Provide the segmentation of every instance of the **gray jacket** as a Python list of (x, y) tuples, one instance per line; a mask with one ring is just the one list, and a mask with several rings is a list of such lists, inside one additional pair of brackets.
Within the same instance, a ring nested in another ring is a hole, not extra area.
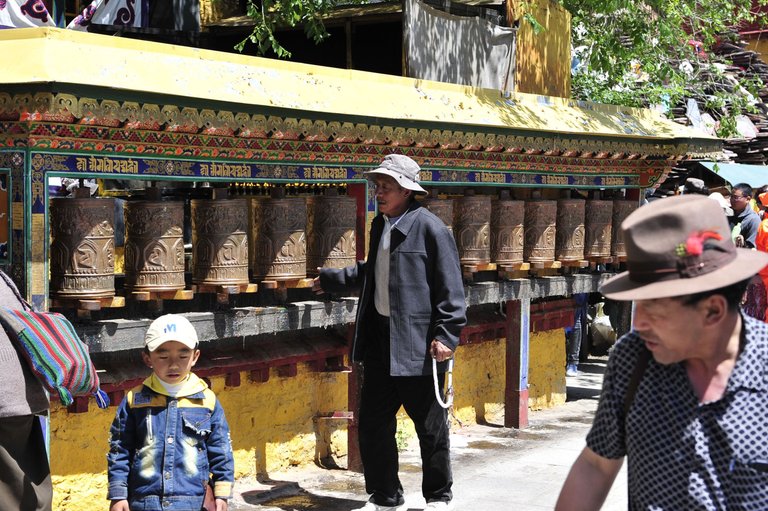
[(756, 238), (761, 221), (759, 215), (748, 204), (740, 214), (728, 217), (729, 224), (732, 230), (735, 225), (740, 224), (740, 233), (744, 238), (746, 248), (756, 248)]
[[(455, 241), (443, 222), (415, 201), (391, 232), (389, 297), (390, 295), (390, 375), (395, 376), (429, 375), (433, 371), (429, 347), (434, 338), (453, 350), (458, 347), (460, 333), (466, 322), (466, 307), (463, 282)], [(379, 243), (385, 222), (381, 214), (372, 221), (368, 260), (343, 269), (322, 269), (320, 276), (321, 287), (328, 292), (341, 292), (362, 288), (358, 306), (352, 354), (353, 361), (362, 361), (369, 341), (375, 339), (374, 306), (374, 271)], [(444, 371), (447, 363), (442, 363), (439, 370)]]

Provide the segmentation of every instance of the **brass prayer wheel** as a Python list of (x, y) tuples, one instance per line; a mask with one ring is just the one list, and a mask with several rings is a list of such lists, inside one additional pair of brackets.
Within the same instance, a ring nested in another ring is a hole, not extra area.
[(585, 228), (585, 253), (586, 257), (610, 257), (611, 253), (611, 240), (613, 205), (613, 201), (603, 200), (586, 200)]
[(235, 285), (248, 283), (247, 203), (245, 199), (192, 199), (191, 204), (192, 232), (192, 250), (193, 282), (202, 285)]
[(183, 289), (185, 285), (184, 273), (185, 269), (185, 260), (183, 234), (184, 220), (184, 203), (180, 201), (142, 200), (126, 202), (124, 211), (126, 232), (125, 249), (125, 280), (127, 289), (134, 291), (167, 291)]
[(525, 202), (524, 253), (524, 259), (528, 262), (533, 263), (554, 261), (555, 255), (557, 202), (552, 200), (529, 200)]
[(626, 257), (626, 249), (624, 237), (620, 227), (625, 218), (638, 207), (637, 202), (622, 200), (615, 200), (613, 203), (612, 226), (611, 251), (611, 256), (622, 257)]
[(492, 201), (491, 228), (491, 261), (497, 264), (514, 264), (523, 263), (525, 203), (519, 200), (511, 200), (508, 190), (503, 190), (499, 199)]
[(584, 259), (585, 241), (585, 201), (581, 199), (559, 199), (557, 203), (556, 238), (556, 259), (560, 261), (579, 261)]
[(453, 234), (454, 204), (452, 199), (443, 199), (432, 198), (428, 199), (420, 200), (422, 206), (426, 208), (436, 216), (443, 221), (443, 222)]
[(50, 224), (51, 234), (50, 257), (50, 290), (53, 296), (60, 298), (72, 298), (81, 299), (111, 297), (115, 295), (114, 282), (114, 260), (115, 256), (114, 227), (114, 199), (82, 197), (77, 196), (73, 198), (54, 198), (50, 200)]
[(455, 236), (460, 262), (464, 264), (486, 264), (490, 262), (490, 236), (491, 196), (476, 196), (472, 190), (468, 190), (465, 196), (454, 200), (455, 212)]
[(271, 198), (251, 200), (251, 221), (250, 230), (254, 245), (251, 265), (254, 278), (258, 280), (287, 280), (305, 278), (307, 262), (307, 240), (306, 236), (307, 218), (307, 200), (302, 197), (283, 198), (279, 191)]
[(355, 236), (356, 218), (356, 201), (354, 197), (334, 195), (335, 187), (321, 196), (311, 197), (307, 205), (308, 214), (307, 229), (307, 274), (317, 275), (317, 268), (344, 268), (356, 263), (356, 240)]

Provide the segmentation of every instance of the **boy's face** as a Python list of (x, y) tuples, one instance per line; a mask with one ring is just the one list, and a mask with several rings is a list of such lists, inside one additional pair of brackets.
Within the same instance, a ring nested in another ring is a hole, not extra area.
[(199, 358), (200, 350), (194, 350), (179, 342), (175, 341), (167, 341), (161, 345), (154, 351), (147, 353), (142, 351), (142, 357), (144, 361), (162, 381), (171, 384), (179, 383), (185, 379)]

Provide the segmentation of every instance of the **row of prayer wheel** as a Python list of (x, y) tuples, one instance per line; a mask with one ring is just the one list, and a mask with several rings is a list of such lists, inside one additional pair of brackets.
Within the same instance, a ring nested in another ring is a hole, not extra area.
[[(342, 268), (355, 263), (356, 252), (355, 233), (356, 210), (354, 197), (328, 195), (313, 197), (261, 197), (226, 199), (191, 199), (192, 249), (192, 282), (199, 285), (227, 285), (246, 284), (251, 280), (289, 280), (314, 275), (318, 267)], [(565, 199), (555, 200), (512, 200), (506, 190), (497, 198), (469, 193), (458, 199), (427, 199), (422, 202), (453, 230), (462, 264), (512, 265), (524, 262), (579, 261), (589, 258), (625, 256), (624, 244), (618, 226), (637, 205), (629, 201)], [(51, 199), (51, 293), (58, 298), (98, 298), (114, 296), (114, 199), (79, 197)], [(184, 219), (184, 202), (160, 199), (158, 192), (156, 199), (128, 201), (125, 206), (125, 284), (128, 291), (172, 291), (185, 288)]]
[[(192, 253), (192, 280), (194, 284), (215, 286), (247, 284), (250, 280), (293, 280), (316, 274), (318, 267), (342, 268), (355, 263), (356, 255), (355, 229), (356, 205), (354, 197), (329, 195), (285, 198), (279, 194), (271, 198), (191, 199)], [(115, 296), (114, 261), (115, 255), (114, 198), (52, 198), (50, 210), (51, 239), (50, 288), (52, 295), (59, 298), (98, 298)], [(128, 291), (171, 291), (185, 288), (184, 220), (184, 202), (159, 199), (155, 200), (127, 201), (124, 208), (125, 224), (125, 284)]]
[(548, 200), (512, 200), (507, 191), (503, 191), (498, 200), (486, 195), (475, 195), (471, 192), (458, 199), (426, 199), (422, 203), (446, 224), (453, 232), (462, 264), (485, 264), (512, 265), (524, 262), (537, 263), (554, 261), (575, 262), (593, 258), (626, 257), (624, 241), (619, 228), (622, 221), (637, 207), (637, 203), (623, 200), (594, 200), (572, 199)]

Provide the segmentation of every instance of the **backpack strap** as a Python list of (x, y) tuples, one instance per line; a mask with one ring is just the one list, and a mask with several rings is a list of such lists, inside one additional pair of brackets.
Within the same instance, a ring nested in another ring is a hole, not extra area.
[(17, 287), (15, 283), (4, 271), (0, 270), (0, 276), (22, 304), (25, 310), (30, 311), (35, 311), (35, 308), (22, 296)]
[(644, 347), (642, 347), (637, 359), (636, 364), (634, 368), (624, 397), (623, 408), (624, 419), (626, 424), (628, 413), (632, 405), (638, 388), (648, 366), (651, 356), (651, 352)]

